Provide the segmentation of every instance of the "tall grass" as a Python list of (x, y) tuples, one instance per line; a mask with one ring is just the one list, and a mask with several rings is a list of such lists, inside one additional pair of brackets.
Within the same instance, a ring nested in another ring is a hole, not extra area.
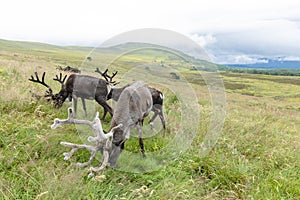
[[(80, 151), (75, 154), (70, 161), (64, 161), (62, 153), (70, 150), (58, 144), (62, 141), (82, 143), (75, 126), (67, 125), (54, 130), (49, 129), (55, 117), (66, 118), (68, 103), (60, 109), (55, 109), (45, 101), (37, 101), (30, 96), (29, 90), (43, 94), (44, 88), (26, 81), (35, 70), (40, 72), (47, 71), (46, 81), (52, 84), (56, 91), (60, 86), (50, 80), (56, 72), (53, 61), (58, 58), (49, 54), (46, 59), (42, 58), (35, 54), (28, 57), (20, 53), (17, 58), (10, 52), (0, 54), (0, 117), (0, 199), (7, 199), (188, 199), (300, 199), (300, 167), (299, 163), (300, 135), (299, 101), (291, 101), (287, 99), (292, 93), (297, 94), (300, 86), (266, 80), (262, 81), (259, 75), (257, 79), (237, 76), (227, 76), (223, 79), (228, 83), (227, 94), (227, 115), (222, 135), (214, 149), (204, 158), (200, 157), (201, 143), (208, 129), (211, 113), (211, 101), (206, 87), (202, 82), (195, 81), (193, 72), (187, 72), (187, 78), (191, 78), (192, 85), (198, 98), (200, 109), (201, 123), (191, 146), (187, 151), (177, 155), (171, 160), (164, 160), (163, 155), (155, 162), (149, 158), (143, 160), (139, 153), (138, 140), (133, 136), (126, 144), (125, 149), (137, 155), (131, 155), (125, 152), (120, 156), (120, 168), (133, 167), (138, 173), (107, 169), (92, 179), (87, 179), (87, 168), (81, 169), (75, 166), (76, 162), (86, 161), (89, 157), (89, 152)], [(167, 120), (167, 130), (144, 140), (146, 151), (149, 155), (167, 146), (174, 136), (173, 130), (177, 125), (180, 111), (178, 99), (174, 93), (165, 90), (165, 112)], [(97, 165), (101, 160), (100, 154), (91, 165)], [(104, 122), (104, 129), (108, 128), (109, 120)], [(153, 167), (154, 171), (148, 169), (141, 166)], [(102, 113), (102, 107), (95, 108)], [(248, 85), (241, 89), (240, 84)], [(255, 95), (246, 95), (251, 92)], [(281, 87), (285, 90), (277, 89)], [(160, 167), (156, 168), (157, 163)], [(279, 79), (284, 77), (275, 77)]]

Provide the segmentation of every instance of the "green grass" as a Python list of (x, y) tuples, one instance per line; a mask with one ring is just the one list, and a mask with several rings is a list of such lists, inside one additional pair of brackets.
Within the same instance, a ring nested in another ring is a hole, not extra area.
[[(67, 118), (68, 102), (60, 109), (56, 109), (43, 100), (37, 101), (30, 96), (29, 89), (42, 95), (45, 89), (26, 80), (36, 70), (40, 72), (47, 71), (46, 81), (58, 92), (60, 86), (52, 80), (56, 72), (55, 65), (66, 63), (78, 63), (87, 56), (83, 51), (76, 51), (70, 47), (66, 50), (55, 47), (31, 44), (30, 48), (35, 48), (42, 51), (26, 52), (26, 47), (10, 44), (9, 48), (3, 44), (0, 57), (0, 137), (0, 199), (198, 199), (300, 199), (300, 119), (299, 78), (274, 76), (222, 73), (227, 97), (227, 114), (221, 137), (218, 139), (218, 143), (206, 157), (201, 157), (201, 143), (208, 130), (212, 110), (210, 97), (205, 82), (197, 71), (183, 70), (181, 61), (165, 53), (155, 52), (149, 50), (124, 56), (115, 62), (112, 68), (120, 70), (118, 75), (124, 84), (128, 81), (121, 78), (127, 70), (142, 63), (151, 67), (153, 75), (158, 73), (161, 58), (167, 66), (169, 62), (179, 69), (180, 76), (190, 81), (200, 106), (200, 119), (198, 130), (188, 151), (174, 155), (167, 148), (180, 126), (180, 96), (162, 85), (156, 84), (165, 93), (165, 113), (167, 120), (167, 130), (145, 139), (146, 159), (141, 158), (137, 137), (132, 136), (125, 146), (127, 152), (123, 152), (117, 166), (128, 171), (107, 169), (91, 179), (87, 179), (87, 168), (76, 168), (76, 162), (86, 161), (89, 157), (89, 151), (79, 151), (68, 161), (63, 160), (63, 152), (71, 150), (60, 145), (61, 141), (82, 143), (79, 135), (91, 133), (89, 128), (66, 125), (51, 131), (50, 126), (55, 118)], [(157, 80), (169, 79), (167, 70), (158, 75)], [(91, 103), (88, 108), (90, 114), (95, 107), (102, 114), (102, 108)], [(105, 130), (109, 129), (110, 117), (102, 123)], [(137, 77), (144, 80), (143, 71), (136, 70)], [(98, 165), (102, 156), (99, 155), (92, 165)], [(92, 62), (86, 73), (91, 74), (94, 67)], [(105, 55), (113, 56), (114, 49), (110, 49)], [(180, 81), (171, 80), (179, 88)], [(122, 51), (123, 46), (115, 49), (115, 52)], [(161, 127), (158, 119), (156, 126)], [(100, 59), (108, 61), (108, 57)], [(182, 92), (187, 88), (181, 87)]]

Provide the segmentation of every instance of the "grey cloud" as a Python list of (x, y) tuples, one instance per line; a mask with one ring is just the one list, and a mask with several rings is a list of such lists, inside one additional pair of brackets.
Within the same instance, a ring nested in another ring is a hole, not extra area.
[(232, 32), (222, 32), (220, 31), (213, 35), (215, 42), (211, 43), (206, 46), (207, 50), (217, 59), (215, 60), (225, 59), (227, 54), (228, 57), (234, 55), (252, 55), (264, 57), (281, 56), (291, 56), (300, 57), (300, 28), (297, 23), (292, 21), (282, 20), (278, 20), (274, 21), (268, 21), (254, 28), (248, 30), (244, 30)]

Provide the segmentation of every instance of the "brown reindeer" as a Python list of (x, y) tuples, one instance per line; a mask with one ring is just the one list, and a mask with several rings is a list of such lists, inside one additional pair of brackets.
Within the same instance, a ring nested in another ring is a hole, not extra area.
[(79, 69), (68, 66), (67, 66), (64, 68), (63, 69), (60, 65), (59, 67), (55, 68), (61, 71), (69, 72), (76, 73), (80, 74), (81, 73), (81, 69), (80, 71)]
[[(61, 72), (59, 77), (57, 76), (52, 80), (58, 81), (61, 85), (61, 90), (57, 94), (53, 94), (53, 91), (49, 85), (45, 83), (44, 79), (45, 77), (45, 71), (42, 76), (42, 80), (40, 80), (37, 72), (35, 72), (35, 79), (32, 75), (29, 80), (33, 82), (39, 83), (43, 85), (49, 89), (46, 92), (45, 97), (53, 101), (56, 108), (61, 107), (67, 98), (74, 99), (74, 106), (75, 114), (77, 111), (77, 98), (81, 98), (84, 111), (86, 116), (87, 115), (85, 99), (95, 99), (97, 103), (99, 103), (104, 109), (103, 120), (105, 117), (108, 111), (112, 117), (113, 112), (111, 107), (106, 103), (106, 97), (109, 92), (112, 83), (105, 80), (90, 76), (86, 75), (81, 75), (71, 74), (66, 81), (66, 74), (63, 79)], [(107, 73), (107, 69), (103, 74), (105, 75)], [(114, 77), (116, 74), (114, 72)]]

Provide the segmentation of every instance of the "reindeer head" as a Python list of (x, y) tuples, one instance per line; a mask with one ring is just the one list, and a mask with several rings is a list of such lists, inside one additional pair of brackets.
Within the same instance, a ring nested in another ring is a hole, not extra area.
[(65, 83), (64, 83), (67, 77), (67, 75), (64, 76), (64, 78), (62, 78), (62, 73), (60, 73), (59, 78), (57, 74), (55, 78), (52, 79), (59, 82), (60, 84), (61, 82), (61, 91), (60, 89), (59, 93), (55, 94), (53, 99), (55, 107), (58, 108), (60, 108), (63, 104), (67, 97), (69, 97), (69, 94), (66, 87)]
[(118, 72), (118, 71), (115, 72), (111, 75), (113, 76), (110, 76), (107, 74), (108, 70), (107, 68), (103, 73), (98, 69), (100, 68), (96, 68), (95, 72), (99, 73), (106, 81), (107, 85), (108, 92), (106, 98), (106, 100), (110, 100), (108, 99), (112, 98), (112, 91), (113, 87), (117, 85), (118, 84), (120, 83), (112, 80)]
[(29, 80), (30, 81), (41, 84), (47, 88), (46, 92), (44, 96), (40, 95), (33, 94), (35, 97), (40, 98), (44, 98), (48, 101), (52, 101), (53, 102), (55, 107), (57, 108), (61, 107), (66, 98), (69, 96), (68, 92), (64, 83), (64, 82), (67, 77), (67, 75), (65, 75), (62, 79), (62, 73), (60, 73), (59, 77), (57, 74), (56, 77), (52, 79), (61, 83), (61, 91), (60, 89), (59, 93), (53, 94), (53, 90), (52, 89), (49, 85), (45, 83), (45, 78), (46, 72), (43, 72), (42, 78), (40, 81), (40, 79), (37, 72), (35, 72), (35, 79), (33, 75)]

